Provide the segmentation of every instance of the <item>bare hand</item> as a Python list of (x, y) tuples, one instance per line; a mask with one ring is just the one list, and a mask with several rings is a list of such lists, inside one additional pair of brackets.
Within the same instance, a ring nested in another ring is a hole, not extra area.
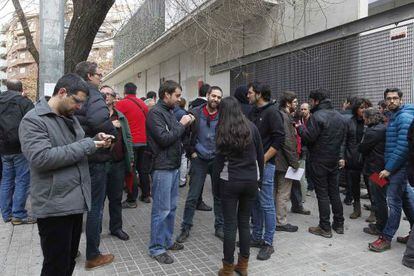
[(181, 118), (180, 123), (185, 126), (190, 125), (193, 120), (191, 115), (185, 115)]
[(345, 167), (345, 160), (344, 159), (340, 159), (339, 162), (339, 168), (341, 169)]
[(379, 175), (380, 178), (386, 178), (390, 176), (390, 172), (386, 170), (384, 170), (380, 172)]
[(191, 158), (193, 159), (197, 157), (197, 153), (195, 151), (193, 154), (192, 152)]
[(106, 141), (94, 141), (96, 149), (97, 148), (103, 148), (105, 145)]
[(121, 126), (121, 124), (119, 120), (116, 120), (112, 121), (112, 123), (116, 128), (120, 128)]

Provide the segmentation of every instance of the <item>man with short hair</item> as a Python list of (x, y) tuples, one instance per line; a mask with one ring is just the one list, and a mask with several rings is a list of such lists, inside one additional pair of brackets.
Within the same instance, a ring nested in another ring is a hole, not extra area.
[(195, 118), (195, 122), (190, 126), (189, 140), (185, 144), (188, 159), (191, 158), (190, 179), (189, 189), (184, 210), (183, 219), (181, 226), (181, 232), (176, 241), (182, 244), (189, 237), (190, 231), (193, 225), (193, 219), (198, 202), (201, 195), (207, 174), (211, 175), (210, 176), (213, 189), (214, 209), (215, 221), (214, 225), (215, 229), (215, 234), (219, 239), (224, 239), (223, 225), (224, 225), (220, 199), (217, 195), (217, 184), (213, 175), (214, 161), (216, 149), (215, 144), (216, 127), (218, 122), (218, 108), (223, 94), (221, 88), (217, 86), (212, 86), (210, 90), (206, 95), (207, 103), (193, 108), (190, 112)]
[(157, 98), (156, 92), (152, 91), (148, 91), (150, 92), (147, 92), (145, 102), (144, 100), (145, 104), (149, 107), (147, 108), (150, 109), (156, 104)]
[(276, 214), (274, 198), (274, 177), (276, 168), (275, 165), (275, 158), (282, 149), (285, 138), (285, 134), (282, 116), (280, 112), (271, 101), (271, 92), (270, 87), (259, 82), (254, 82), (247, 84), (248, 91), (247, 96), (251, 105), (253, 105), (253, 109), (249, 114), (249, 119), (255, 124), (259, 131), (262, 139), (264, 153), (264, 160), (265, 164), (261, 189), (258, 193), (257, 199), (252, 211), (252, 215), (253, 227), (251, 237), (251, 247), (259, 247), (260, 249), (256, 259), (265, 260), (269, 259), (274, 252), (273, 241), (276, 225)]
[(87, 84), (78, 76), (74, 74), (67, 74), (59, 79), (54, 89), (53, 95), (48, 103), (44, 97), (36, 104), (35, 108), (28, 112), (22, 121), (19, 130), (19, 135), (22, 146), (22, 151), (29, 161), (31, 173), (31, 201), (33, 215), (37, 218), (40, 241), (44, 259), (41, 275), (72, 275), (75, 266), (82, 229), (83, 213), (91, 208), (91, 184), (87, 156), (91, 155), (99, 148), (110, 146), (110, 135), (100, 133), (94, 138), (89, 137), (85, 138), (85, 134), (77, 118), (73, 115), (75, 110), (79, 110), (88, 97), (89, 91)]
[(194, 100), (189, 103), (189, 108), (190, 110), (198, 106), (205, 104), (207, 101), (206, 96), (209, 91), (210, 91), (211, 87), (209, 84), (205, 83), (203, 83), (199, 88), (198, 93), (198, 97)]
[[(106, 169), (107, 163), (111, 158), (111, 154), (108, 148), (104, 148), (98, 150), (93, 154), (88, 157), (91, 180), (91, 207), (87, 215), (86, 230), (86, 258), (85, 269), (91, 269), (112, 263), (114, 257), (112, 254), (101, 254), (99, 249), (102, 224), (102, 216), (106, 192), (107, 178)], [(86, 81), (89, 89), (89, 96), (82, 108), (75, 111), (75, 115), (85, 132), (86, 137), (94, 137), (101, 132), (117, 137), (117, 132), (109, 117), (109, 111), (104, 99), (98, 89), (101, 82), (102, 74), (96, 62), (84, 61), (77, 64), (75, 68), (75, 72)]]
[[(340, 150), (345, 132), (345, 125), (342, 115), (333, 109), (331, 101), (328, 97), (328, 91), (321, 88), (316, 90), (311, 91), (309, 97), (309, 102), (312, 107), (311, 112), (312, 114), (307, 125), (298, 125), (298, 131), (304, 144), (308, 146), (309, 154), (308, 175), (315, 186), (315, 190), (318, 202), (319, 214), (320, 219), (318, 227), (309, 227), (309, 232), (327, 238), (332, 238), (332, 229), (339, 234), (344, 234), (344, 226), (343, 207), (340, 200), (339, 189), (337, 180), (338, 172), (338, 163), (340, 156)], [(330, 210), (332, 206), (333, 220), (332, 226), (330, 220)]]
[(386, 100), (388, 109), (392, 114), (387, 125), (386, 136), (385, 152), (384, 156), (385, 160), (385, 169), (379, 173), (379, 178), (389, 178), (389, 182), (387, 192), (387, 201), (389, 209), (389, 214), (387, 222), (381, 234), (377, 240), (369, 244), (369, 250), (377, 252), (382, 252), (391, 248), (391, 242), (400, 224), (402, 210), (403, 210), (411, 226), (414, 224), (414, 191), (408, 182), (406, 166), (409, 154), (409, 145), (407, 135), (411, 124), (414, 118), (414, 105), (408, 104), (404, 105), (402, 99), (403, 95), (402, 91), (397, 88), (385, 89), (384, 98)]
[[(307, 147), (302, 141), (302, 158), (304, 158), (305, 166), (305, 174), (307, 185), (307, 191), (306, 196), (311, 196), (314, 190), (314, 185), (311, 180), (308, 176), (307, 169), (308, 164), (309, 166), (308, 157), (309, 156)], [(310, 111), (310, 107), (308, 103), (303, 103), (300, 107), (300, 115), (301, 119), (300, 120), (300, 124), (304, 125), (305, 128), (308, 123), (311, 115)]]
[(127, 120), (124, 115), (115, 108), (115, 103), (116, 95), (113, 89), (108, 86), (103, 86), (100, 90), (104, 97), (109, 110), (110, 118), (114, 126), (117, 130), (117, 136), (111, 151), (111, 159), (107, 167), (107, 176), (108, 180), (107, 184), (106, 195), (109, 201), (109, 224), (110, 234), (122, 240), (129, 240), (128, 234), (123, 231), (122, 224), (122, 201), (124, 186), (125, 176), (135, 169), (132, 169), (134, 159), (131, 135)]
[(151, 231), (149, 249), (150, 256), (156, 259), (159, 263), (166, 264), (170, 264), (175, 261), (167, 252), (167, 250), (175, 251), (184, 249), (183, 245), (173, 241), (173, 235), (175, 218), (175, 214), (177, 206), (179, 178), (179, 170), (181, 162), (181, 138), (185, 131), (186, 126), (192, 123), (194, 117), (191, 115), (184, 115), (178, 123), (172, 111), (180, 99), (182, 91), (181, 86), (175, 82), (170, 80), (161, 84), (159, 91), (159, 102), (149, 111), (146, 123), (147, 130), (148, 146), (152, 156), (152, 178), (153, 182), (152, 189), (153, 200), (151, 216)]
[[(131, 131), (134, 154), (135, 166), (136, 171), (138, 171), (140, 185), (142, 192), (139, 198), (142, 202), (149, 203), (151, 202), (151, 191), (150, 168), (150, 164), (149, 160), (146, 160), (147, 144), (146, 123), (148, 108), (142, 100), (136, 97), (137, 87), (134, 83), (126, 83), (124, 86), (124, 99), (120, 101), (116, 104), (116, 108), (125, 115), (128, 121), (129, 127)], [(123, 203), (123, 208), (136, 208), (137, 205), (136, 201), (138, 197), (138, 187), (134, 184), (131, 190), (128, 189), (127, 198)]]
[(29, 193), (30, 181), (30, 174), (28, 162), (21, 151), (21, 145), (18, 134), (19, 125), (24, 115), (33, 108), (33, 103), (22, 95), (23, 88), (21, 81), (12, 79), (6, 81), (7, 91), (0, 94), (0, 153), (3, 167), (2, 172), (0, 191), (0, 205), (2, 216), (4, 222), (10, 222), (14, 225), (35, 223), (37, 221), (29, 217), (25, 208), (27, 198)]

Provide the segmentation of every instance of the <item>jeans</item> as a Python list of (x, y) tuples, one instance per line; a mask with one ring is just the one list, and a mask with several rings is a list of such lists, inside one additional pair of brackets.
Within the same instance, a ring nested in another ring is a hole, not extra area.
[(183, 230), (186, 229), (191, 229), (193, 223), (193, 219), (200, 195), (202, 192), (204, 184), (207, 174), (210, 174), (212, 184), (213, 188), (214, 209), (215, 221), (214, 225), (216, 230), (218, 229), (222, 229), (224, 224), (221, 204), (221, 200), (215, 191), (217, 187), (213, 177), (213, 170), (214, 160), (204, 160), (197, 157), (191, 160), (190, 179), (190, 183), (184, 210), (183, 221), (181, 226)]
[(111, 233), (114, 233), (119, 230), (122, 230), (122, 200), (124, 183), (126, 171), (125, 166), (124, 160), (117, 162), (111, 163), (107, 176), (108, 177), (106, 190), (106, 194), (108, 198), (109, 202), (109, 228)]
[(318, 202), (319, 216), (320, 217), (319, 226), (326, 231), (331, 231), (330, 214), (330, 210), (332, 205), (333, 218), (333, 222), (332, 226), (337, 227), (342, 227), (344, 223), (343, 208), (340, 198), (338, 183), (338, 168), (337, 164), (325, 164), (313, 161), (308, 168), (309, 169), (308, 174), (315, 186), (315, 190)]
[(231, 264), (234, 262), (234, 253), (237, 227), (239, 231), (240, 249), (240, 255), (244, 257), (249, 257), (250, 251), (250, 231), (249, 220), (252, 207), (256, 199), (257, 191), (257, 182), (251, 183), (237, 183), (220, 180), (220, 194), (222, 198), (222, 202), (224, 222), (224, 240), (223, 245), (224, 261)]
[[(273, 237), (275, 233), (276, 221), (276, 215), (274, 199), (273, 195), (274, 193), (274, 185), (275, 165), (270, 163), (266, 163), (264, 169), (261, 189), (258, 193), (252, 212), (253, 227), (252, 232), (252, 240), (258, 241), (263, 239), (266, 244), (271, 245), (273, 244)], [(263, 226), (264, 228), (264, 234), (263, 231)]]
[(41, 274), (43, 276), (56, 275), (69, 276), (73, 273), (75, 266), (82, 229), (82, 224), (83, 214), (77, 214), (73, 215), (43, 218), (39, 218), (37, 221), (41, 247), (44, 259)]
[(178, 168), (173, 170), (154, 170), (152, 176), (153, 183), (152, 188), (152, 193), (153, 199), (151, 217), (151, 233), (149, 251), (150, 256), (154, 257), (164, 253), (174, 243), (173, 238), (173, 234), (178, 195), (179, 176), (179, 172)]
[(399, 227), (401, 216), (402, 208), (411, 226), (413, 225), (414, 221), (414, 192), (412, 187), (408, 184), (406, 170), (405, 168), (402, 168), (390, 175), (388, 187), (387, 192), (387, 199), (389, 210), (389, 214), (387, 222), (382, 232), (384, 236), (387, 240), (391, 241)]
[(388, 185), (381, 187), (373, 182), (369, 180), (370, 189), (371, 191), (372, 201), (374, 209), (371, 209), (375, 212), (376, 222), (376, 227), (379, 232), (382, 232), (387, 222), (388, 218), (388, 207), (386, 198)]
[(12, 217), (22, 219), (27, 218), (27, 211), (25, 208), (27, 198), (29, 193), (30, 183), (30, 174), (28, 162), (23, 154), (12, 154), (10, 155), (2, 155), (3, 170), (2, 175), (0, 191), (0, 204), (3, 220), (7, 220)]
[(106, 168), (106, 163), (89, 163), (89, 168), (91, 180), (91, 208), (87, 214), (86, 231), (86, 259), (89, 260), (93, 259), (99, 255), (100, 255), (99, 244), (100, 246), (100, 236), (102, 228), (102, 219), (105, 196), (106, 196), (107, 175)]
[[(135, 167), (138, 172), (140, 186), (142, 190), (142, 197), (147, 197), (151, 195), (151, 187), (150, 172), (151, 168), (150, 167), (149, 160), (147, 160), (146, 155), (147, 146), (143, 145), (144, 146), (134, 146), (134, 151)], [(138, 187), (135, 185), (133, 185), (132, 192), (127, 194), (127, 202), (135, 202), (138, 196)]]
[(187, 182), (188, 164), (188, 160), (185, 153), (181, 155), (180, 177), (180, 185), (182, 185), (186, 183)]
[(303, 208), (303, 202), (301, 186), (301, 182), (297, 180), (293, 180), (292, 183), (291, 194), (290, 198), (292, 205), (292, 209), (297, 210), (302, 210)]

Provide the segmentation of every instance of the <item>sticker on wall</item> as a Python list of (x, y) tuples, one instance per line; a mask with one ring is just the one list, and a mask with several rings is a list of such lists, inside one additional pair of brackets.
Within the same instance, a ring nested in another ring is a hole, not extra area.
[(404, 27), (393, 28), (395, 29), (390, 30), (390, 41), (393, 41), (407, 38), (408, 33), (408, 29), (407, 26), (402, 26)]

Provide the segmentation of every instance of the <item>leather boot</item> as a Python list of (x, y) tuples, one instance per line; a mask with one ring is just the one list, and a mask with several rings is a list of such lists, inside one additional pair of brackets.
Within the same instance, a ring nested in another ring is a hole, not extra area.
[(248, 264), (249, 258), (244, 257), (239, 254), (238, 257), (238, 262), (235, 267), (234, 270), (236, 272), (240, 275), (242, 276), (246, 276), (248, 275), (247, 271), (248, 267)]
[(356, 218), (361, 217), (361, 206), (360, 202), (354, 202), (353, 205), (353, 212), (350, 216), (350, 219), (358, 219)]
[(375, 223), (376, 221), (375, 212), (371, 210), (370, 213), (369, 217), (364, 221), (371, 223)]
[(224, 261), (223, 262), (223, 268), (220, 269), (218, 273), (219, 276), (233, 276), (234, 268), (234, 264), (230, 264)]

